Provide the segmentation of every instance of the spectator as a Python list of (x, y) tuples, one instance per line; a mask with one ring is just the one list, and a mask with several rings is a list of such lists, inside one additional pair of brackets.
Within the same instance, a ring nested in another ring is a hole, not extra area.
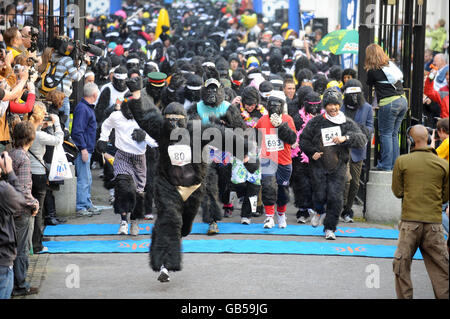
[[(440, 114), (441, 118), (449, 118), (449, 98), (448, 91), (449, 87), (448, 83), (449, 77), (449, 72), (447, 68), (446, 77), (446, 86), (441, 88), (442, 89), (438, 91), (434, 89), (436, 80), (436, 76), (437, 72), (435, 71), (430, 73), (428, 77), (425, 79), (424, 86), (424, 94), (432, 101), (438, 104), (440, 108)], [(444, 92), (446, 88), (447, 92)]]
[(431, 70), (431, 66), (433, 62), (433, 51), (429, 49), (426, 49), (424, 55), (424, 70), (428, 72), (432, 71)]
[(444, 46), (445, 42), (447, 39), (447, 32), (445, 28), (445, 23), (446, 23), (444, 19), (440, 19), (436, 25), (433, 31), (430, 26), (427, 26), (426, 37), (428, 37), (432, 38), (432, 42), (430, 48), (433, 52), (433, 55), (444, 52)]
[[(46, 195), (47, 183), (47, 171), (48, 169), (44, 162), (44, 155), (46, 151), (46, 145), (55, 146), (63, 143), (64, 135), (57, 115), (51, 114), (49, 115), (49, 119), (45, 120), (47, 112), (45, 105), (38, 101), (34, 106), (32, 115), (29, 118), (30, 123), (32, 123), (36, 131), (36, 136), (34, 141), (29, 150), (31, 164), (32, 182), (33, 180), (32, 193), (33, 197), (39, 201), (39, 210), (34, 220), (34, 228), (32, 237), (33, 251), (35, 253), (46, 250), (42, 243), (43, 231), (43, 224), (42, 209), (44, 205), (44, 200)], [(55, 126), (55, 135), (49, 134), (41, 130), (41, 126)]]
[(18, 55), (22, 53), (22, 50), (20, 49), (23, 45), (23, 41), (21, 32), (19, 30), (16, 26), (13, 26), (5, 31), (3, 35), (5, 43), (7, 46), (7, 51), (13, 52), (12, 53), (14, 58)]
[(442, 226), (442, 204), (448, 201), (449, 193), (449, 169), (448, 162), (436, 156), (434, 149), (428, 146), (429, 133), (424, 126), (416, 125), (409, 130), (412, 150), (411, 154), (403, 155), (396, 160), (392, 177), (392, 190), (395, 196), (402, 199), (402, 209), (399, 227), (400, 234), (393, 262), (393, 268), (397, 298), (402, 299), (413, 299), (413, 290), (410, 273), (413, 256), (418, 248), (420, 248), (428, 274), (431, 280), (435, 297), (439, 299), (449, 299), (449, 261)]
[(14, 221), (16, 229), (17, 241), (17, 256), (14, 262), (14, 287), (12, 295), (15, 296), (34, 294), (38, 293), (38, 289), (34, 287), (30, 287), (30, 285), (26, 280), (29, 263), (28, 256), (30, 249), (31, 230), (34, 223), (34, 217), (38, 213), (39, 207), (39, 201), (32, 196), (32, 180), (30, 162), (27, 152), (33, 143), (35, 136), (35, 129), (31, 123), (27, 121), (22, 121), (14, 126), (12, 139), (14, 148), (10, 153), (13, 163), (13, 167), (14, 171), (17, 176), (21, 191), (25, 199), (25, 205), (24, 209), (16, 210), (14, 216)]
[[(449, 117), (444, 119), (440, 119), (437, 124), (437, 131), (438, 135), (441, 142), (440, 146), (436, 150), (439, 157), (442, 158), (448, 162), (449, 160)], [(449, 225), (448, 208), (449, 204), (448, 202), (443, 205), (442, 216), (442, 223), (448, 237), (449, 231)], [(432, 146), (434, 147), (433, 142), (434, 144), (434, 137), (432, 141)]]
[(99, 94), (98, 86), (94, 83), (90, 83), (84, 86), (84, 96), (75, 108), (72, 130), (72, 138), (80, 152), (75, 161), (76, 172), (77, 176), (77, 193), (76, 206), (77, 216), (92, 216), (93, 213), (97, 213), (100, 211), (92, 204), (91, 197), (91, 191), (92, 179), (90, 167), (90, 160), (96, 144), (96, 135), (97, 125), (94, 108)]
[[(66, 97), (63, 104), (63, 109), (67, 119), (65, 123), (63, 123), (65, 128), (69, 128), (70, 106), (69, 98), (72, 93), (72, 88), (73, 82), (77, 82), (81, 80), (85, 74), (87, 67), (87, 63), (91, 62), (88, 56), (84, 54), (82, 64), (77, 68), (75, 62), (70, 55), (74, 49), (75, 45), (72, 40), (66, 37), (60, 36), (54, 40), (52, 46), (53, 50), (50, 50), (51, 54), (49, 62), (55, 64), (56, 62), (56, 70), (53, 77), (48, 77), (48, 86), (53, 87), (56, 85), (58, 89), (65, 93)], [(43, 80), (41, 82), (40, 90), (44, 89)], [(46, 67), (47, 63), (43, 66)], [(43, 62), (45, 61), (43, 57)]]
[(403, 83), (403, 74), (395, 64), (389, 60), (383, 49), (378, 44), (371, 44), (366, 49), (366, 53), (365, 68), (367, 72), (367, 84), (372, 88), (374, 85), (379, 108), (378, 113), (378, 124), (380, 139), (380, 148), (381, 158), (375, 170), (386, 171), (391, 171), (397, 158), (400, 154), (399, 145), (399, 132), (401, 124), (408, 108), (407, 100), (404, 94)]
[(446, 84), (446, 74), (449, 68), (444, 54), (438, 54), (434, 57), (433, 64), (437, 70), (436, 77), (435, 75), (434, 90), (439, 91), (449, 83), (447, 82)]
[(14, 275), (13, 266), (17, 253), (17, 247), (15, 225), (13, 216), (15, 211), (22, 210), (25, 201), (12, 166), (12, 160), (7, 152), (3, 152), (0, 157), (0, 196), (2, 199), (0, 202), (0, 299), (9, 299), (13, 290), (14, 284)]

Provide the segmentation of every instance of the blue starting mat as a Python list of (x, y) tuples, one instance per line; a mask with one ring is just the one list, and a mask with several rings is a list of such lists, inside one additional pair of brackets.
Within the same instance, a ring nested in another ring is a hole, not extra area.
[[(323, 236), (323, 225), (316, 228), (309, 225), (289, 225), (284, 230), (277, 227), (270, 229), (264, 229), (262, 224), (256, 224), (244, 225), (237, 223), (219, 223), (219, 228), (220, 234), (241, 234), (266, 235), (313, 236)], [(77, 225), (65, 224), (54, 226), (47, 226), (44, 232), (44, 236), (85, 236), (108, 235), (116, 235), (119, 227), (119, 224), (81, 224)], [(398, 239), (399, 230), (389, 229), (339, 227), (335, 233), (337, 237), (392, 239), (394, 240)], [(191, 234), (206, 234), (209, 226), (205, 223), (194, 223)], [(154, 224), (140, 224), (140, 235), (150, 234)]]
[[(222, 240), (212, 239), (207, 240), (186, 240), (182, 241), (182, 251), (185, 253), (226, 253), (249, 254), (282, 254), (305, 255), (319, 255), (352, 256), (382, 258), (393, 258), (397, 246), (383, 245), (359, 244), (351, 244), (335, 242), (312, 242), (290, 241), (250, 240), (242, 240), (226, 239)], [(65, 253), (148, 253), (151, 240), (149, 239), (137, 241), (131, 240), (91, 241), (49, 241), (45, 243), (48, 248), (48, 253), (52, 254)], [(419, 249), (413, 259), (423, 259)]]

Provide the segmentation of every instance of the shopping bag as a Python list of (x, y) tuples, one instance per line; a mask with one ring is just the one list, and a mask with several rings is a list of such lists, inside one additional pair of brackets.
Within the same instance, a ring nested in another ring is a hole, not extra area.
[(72, 173), (63, 147), (60, 143), (60, 145), (55, 146), (54, 150), (48, 178), (49, 181), (59, 181), (73, 178)]

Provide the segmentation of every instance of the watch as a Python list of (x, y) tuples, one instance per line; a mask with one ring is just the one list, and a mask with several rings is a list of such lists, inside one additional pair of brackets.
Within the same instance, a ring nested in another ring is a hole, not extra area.
[(351, 138), (347, 135), (344, 137), (346, 137), (346, 141), (349, 141), (350, 139)]

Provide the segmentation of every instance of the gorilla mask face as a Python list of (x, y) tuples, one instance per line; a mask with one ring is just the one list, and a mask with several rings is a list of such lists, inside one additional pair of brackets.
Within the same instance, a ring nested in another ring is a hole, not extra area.
[(362, 104), (362, 91), (360, 87), (348, 87), (345, 91), (344, 100), (344, 104), (350, 109), (354, 109), (358, 108), (363, 105)]
[(223, 101), (224, 97), (224, 93), (219, 81), (218, 80), (214, 78), (209, 78), (211, 79), (206, 80), (205, 85), (202, 89), (201, 94), (202, 99), (205, 105), (212, 106), (218, 106)]
[(168, 130), (173, 130), (179, 128), (186, 128), (187, 126), (187, 117), (183, 105), (177, 102), (171, 102), (164, 110), (164, 119), (165, 117), (164, 124)]
[(316, 116), (316, 115), (320, 114), (321, 110), (321, 101), (315, 102), (311, 102), (305, 101), (304, 104), (305, 111), (309, 114)]
[(99, 74), (101, 77), (105, 77), (108, 76), (110, 70), (108, 61), (104, 60), (100, 60), (97, 65), (97, 69)]
[(128, 76), (126, 75), (128, 74), (117, 73), (115, 74), (114, 74), (112, 83), (114, 88), (118, 91), (121, 92), (123, 92), (127, 90), (126, 80)]
[(283, 111), (284, 101), (278, 98), (273, 97), (269, 97), (267, 105), (267, 109), (270, 117), (272, 114), (276, 114), (281, 115)]
[(200, 90), (194, 90), (186, 89), (185, 94), (185, 98), (192, 102), (199, 102), (201, 99), (201, 95)]

